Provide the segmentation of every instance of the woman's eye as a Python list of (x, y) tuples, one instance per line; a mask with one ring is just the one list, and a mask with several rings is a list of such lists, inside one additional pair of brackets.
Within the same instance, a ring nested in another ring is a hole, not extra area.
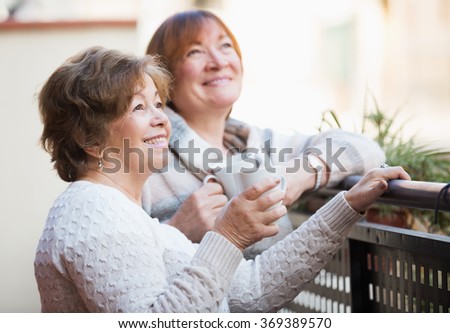
[(157, 102), (155, 105), (155, 108), (160, 109), (164, 108), (163, 107), (163, 104), (161, 102)]
[(193, 49), (189, 51), (188, 52), (186, 56), (189, 57), (200, 53), (202, 52), (198, 49)]
[(139, 104), (132, 110), (135, 111), (140, 111), (145, 109), (143, 104)]
[(225, 48), (233, 48), (233, 47), (232, 43), (228, 42), (226, 42), (222, 44), (222, 47)]

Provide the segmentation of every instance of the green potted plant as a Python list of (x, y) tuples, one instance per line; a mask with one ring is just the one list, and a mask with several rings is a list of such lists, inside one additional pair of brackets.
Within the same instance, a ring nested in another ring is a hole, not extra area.
[[(436, 148), (421, 142), (417, 136), (405, 139), (400, 128), (404, 128), (398, 122), (398, 112), (390, 117), (380, 109), (372, 95), (373, 109), (364, 111), (361, 133), (372, 133), (373, 139), (377, 141), (384, 151), (389, 165), (402, 165), (411, 176), (413, 180), (446, 183), (450, 181), (450, 149), (446, 148)], [(434, 212), (430, 211), (397, 207), (380, 204), (376, 204), (369, 213), (368, 220), (375, 222), (410, 228), (423, 231), (450, 235), (450, 214), (440, 212), (438, 217), (439, 225), (434, 226)], [(341, 124), (336, 113), (330, 109), (323, 113), (319, 131), (322, 131), (324, 127), (335, 127), (342, 128)]]

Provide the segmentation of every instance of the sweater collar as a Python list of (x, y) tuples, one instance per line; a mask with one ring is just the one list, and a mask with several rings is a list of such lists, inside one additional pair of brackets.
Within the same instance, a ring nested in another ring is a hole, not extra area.
[(213, 147), (205, 140), (198, 135), (187, 123), (182, 117), (169, 107), (165, 107), (165, 112), (171, 122), (172, 128), (172, 134), (169, 143), (171, 149), (188, 168), (193, 173), (199, 176), (207, 174), (209, 170), (212, 166), (207, 165), (207, 161), (205, 153), (209, 153), (208, 157), (214, 159), (213, 152), (219, 152), (219, 150)]

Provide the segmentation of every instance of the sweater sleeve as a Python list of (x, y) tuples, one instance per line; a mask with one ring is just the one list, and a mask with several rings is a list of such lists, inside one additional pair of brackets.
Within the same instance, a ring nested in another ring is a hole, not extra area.
[[(100, 248), (92, 249), (72, 262), (70, 266), (71, 276), (78, 291), (90, 312), (217, 312), (224, 296), (228, 289), (229, 283), (242, 257), (241, 253), (228, 242), (222, 239), (217, 234), (210, 234), (205, 237), (191, 261), (179, 267), (176, 279), (169, 281), (165, 270), (164, 257), (158, 248), (147, 246), (136, 246), (125, 237), (113, 235), (107, 239), (96, 239)], [(89, 243), (94, 240), (88, 239)]]
[(58, 239), (63, 251), (58, 255), (54, 255), (54, 260), (61, 260), (61, 265), (74, 285), (76, 292), (90, 312), (217, 312), (226, 293), (233, 276), (242, 259), (242, 255), (240, 251), (218, 234), (208, 233), (197, 247), (192, 244), (178, 231), (149, 218), (147, 214), (132, 203), (126, 203), (113, 196), (91, 196), (77, 204), (77, 200), (72, 200), (71, 205), (77, 216), (64, 216), (69, 223), (59, 230), (62, 234)]
[(306, 284), (314, 278), (341, 246), (344, 239), (353, 225), (361, 216), (350, 207), (344, 197), (344, 192), (341, 192), (315, 214), (292, 233), (282, 240), (252, 260), (247, 261), (241, 264), (229, 292), (229, 304), (232, 312), (269, 312), (276, 311), (284, 306), (288, 302), (296, 297)]
[(349, 175), (355, 174), (364, 175), (371, 169), (378, 167), (385, 162), (386, 158), (385, 153), (377, 143), (363, 135), (349, 132), (337, 129), (333, 129), (321, 133), (310, 138), (308, 148), (312, 148), (319, 152), (320, 157), (325, 161), (330, 171), (331, 171), (327, 186), (334, 186)]
[(373, 168), (379, 167), (386, 159), (384, 152), (378, 144), (364, 135), (350, 132), (338, 129), (332, 129), (310, 136), (295, 132), (287, 134), (269, 130), (264, 130), (252, 127), (248, 142), (254, 146), (264, 147), (264, 142), (268, 139), (272, 140), (270, 146), (272, 150), (271, 158), (274, 163), (284, 162), (293, 158), (297, 158), (308, 152), (312, 152), (320, 156), (320, 158), (326, 162), (328, 167), (331, 172), (327, 186), (334, 186), (342, 180), (348, 175), (357, 174), (363, 175)]

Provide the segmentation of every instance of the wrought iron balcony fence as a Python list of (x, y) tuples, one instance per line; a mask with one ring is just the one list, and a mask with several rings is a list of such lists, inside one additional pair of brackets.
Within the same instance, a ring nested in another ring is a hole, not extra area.
[[(432, 312), (450, 313), (450, 237), (371, 223), (367, 221), (361, 221), (355, 225), (344, 245), (313, 281), (306, 290), (299, 294), (291, 304), (282, 310), (288, 312)], [(380, 198), (379, 202), (397, 206), (444, 211), (450, 213), (450, 189), (442, 183), (437, 183), (397, 180), (389, 182), (389, 190)], [(351, 176), (335, 189), (327, 189), (320, 194), (332, 195), (341, 190), (350, 189), (361, 177)]]

